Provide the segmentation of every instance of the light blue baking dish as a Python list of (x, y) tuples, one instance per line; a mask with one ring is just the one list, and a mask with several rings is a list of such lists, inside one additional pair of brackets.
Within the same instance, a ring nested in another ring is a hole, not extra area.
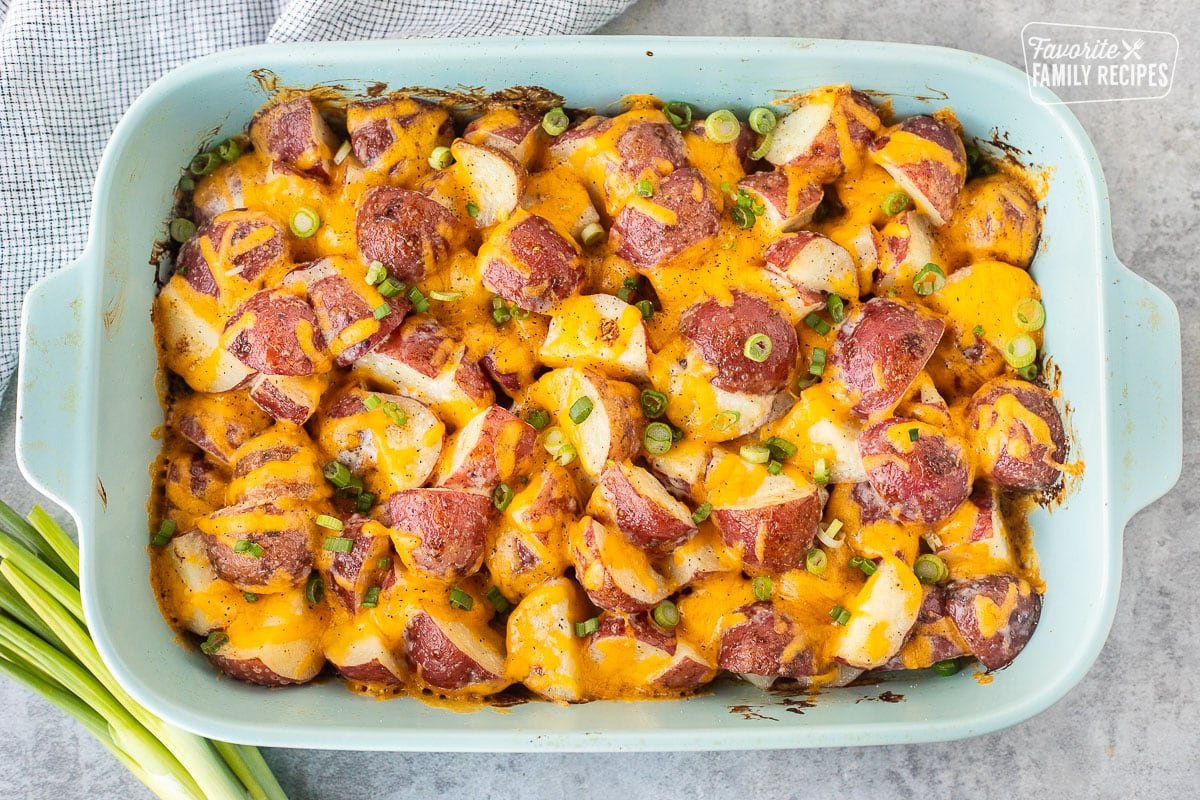
[[(25, 304), (19, 380), (17, 444), (21, 469), (32, 484), (69, 510), (81, 530), (84, 605), (102, 656), (131, 694), (161, 716), (206, 736), (261, 745), (386, 750), (696, 750), (850, 745), (941, 740), (986, 733), (1030, 718), (1062, 697), (1092, 665), (1110, 629), (1119, 590), (1123, 528), (1129, 517), (1173, 486), (1181, 469), (1181, 369), (1178, 313), (1169, 298), (1121, 265), (1112, 252), (1107, 191), (1095, 151), (1066, 106), (1035, 103), (1023, 73), (1000, 62), (960, 51), (898, 44), (780, 39), (696, 39), (594, 37), (276, 45), (225, 52), (181, 67), (148, 89), (115, 130), (97, 174), (89, 243), (79, 260), (35, 285)], [(380, 702), (351, 694), (336, 683), (270, 692), (217, 678), (203, 657), (179, 646), (160, 616), (148, 584), (146, 507), (160, 421), (149, 311), (154, 291), (150, 244), (161, 237), (178, 170), (205, 140), (239, 132), (266, 97), (250, 72), (270, 68), (284, 85), (337, 84), (355, 90), (382, 79), (392, 87), (544, 85), (577, 104), (607, 109), (626, 92), (650, 92), (712, 108), (737, 104), (741, 110), (817, 85), (843, 82), (889, 94), (901, 116), (951, 104), (969, 133), (987, 138), (996, 130), (1050, 175), (1043, 246), (1034, 270), (1048, 300), (1047, 351), (1060, 368), (1076, 455), (1086, 459), (1086, 472), (1063, 506), (1032, 516), (1047, 594), (1039, 631), (1019, 659), (986, 684), (968, 670), (950, 678), (926, 678), (824, 692), (808, 707), (740, 685), (725, 685), (712, 694), (680, 702), (595, 703), (565, 708), (541, 702), (462, 715), (407, 699)]]

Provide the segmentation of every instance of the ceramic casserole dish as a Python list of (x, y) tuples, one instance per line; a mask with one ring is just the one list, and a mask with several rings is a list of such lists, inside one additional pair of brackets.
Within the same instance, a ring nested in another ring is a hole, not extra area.
[[(593, 37), (272, 45), (220, 53), (179, 68), (148, 89), (117, 126), (96, 176), (89, 242), (79, 260), (35, 285), (24, 305), (16, 446), (28, 481), (69, 510), (81, 533), (84, 605), (103, 659), (132, 695), (158, 715), (205, 736), (257, 745), (390, 750), (694, 750), (833, 746), (941, 740), (980, 734), (1025, 720), (1057, 701), (1083, 676), (1103, 646), (1118, 600), (1124, 523), (1174, 484), (1181, 467), (1181, 376), (1179, 320), (1171, 300), (1121, 265), (1112, 251), (1107, 193), (1095, 152), (1075, 118), (1010, 66), (965, 52), (911, 45), (791, 39), (694, 39)], [(147, 506), (161, 420), (150, 310), (155, 291), (151, 246), (162, 237), (179, 170), (205, 142), (240, 132), (266, 97), (257, 77), (266, 68), (285, 86), (335, 85), (360, 93), (379, 80), (390, 88), (546, 86), (577, 105), (612, 111), (624, 93), (647, 92), (709, 109), (732, 106), (739, 112), (816, 86), (844, 82), (889, 98), (898, 117), (951, 105), (970, 136), (1011, 142), (1023, 162), (1046, 176), (1044, 233), (1033, 271), (1047, 299), (1046, 352), (1059, 369), (1074, 455), (1087, 467), (1061, 504), (1030, 517), (1047, 594), (1038, 632), (1014, 665), (980, 681), (970, 668), (948, 678), (924, 675), (900, 681), (826, 691), (814, 697), (775, 695), (729, 681), (696, 698), (665, 702), (600, 702), (568, 707), (539, 702), (462, 714), (406, 698), (382, 702), (353, 694), (336, 681), (293, 690), (268, 690), (217, 678), (207, 660), (181, 646), (161, 617), (147, 577)]]

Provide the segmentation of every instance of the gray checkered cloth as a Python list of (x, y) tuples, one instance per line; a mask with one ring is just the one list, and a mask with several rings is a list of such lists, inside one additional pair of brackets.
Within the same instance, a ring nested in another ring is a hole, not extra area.
[(635, 0), (227, 0), (73, 0), (0, 0), (0, 395), (5, 390), (16, 365), (21, 301), (35, 280), (73, 261), (85, 246), (93, 180), (105, 144), (122, 113), (150, 83), (180, 64), (221, 49), (266, 42), (460, 36), (577, 34), (590, 32), (631, 5)]

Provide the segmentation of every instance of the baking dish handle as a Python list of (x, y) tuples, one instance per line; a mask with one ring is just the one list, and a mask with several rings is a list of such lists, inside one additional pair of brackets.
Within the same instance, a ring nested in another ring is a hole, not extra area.
[(1135, 274), (1110, 253), (1109, 275), (1113, 282), (1107, 313), (1107, 351), (1112, 355), (1109, 366), (1109, 406), (1115, 426), (1112, 468), (1112, 499), (1126, 520), (1167, 492), (1178, 481), (1182, 466), (1182, 389), (1180, 321), (1175, 303), (1161, 290)]
[(84, 395), (90, 383), (86, 380), (87, 353), (92, 343), (86, 333), (90, 308), (87, 302), (84, 277), (97, 255), (90, 245), (75, 262), (42, 278), (27, 292), (22, 311), (15, 440), (20, 470), (32, 486), (66, 509), (76, 511), (89, 483), (85, 478), (87, 466), (73, 455), (80, 451), (80, 438), (87, 427), (82, 417), (92, 405)]

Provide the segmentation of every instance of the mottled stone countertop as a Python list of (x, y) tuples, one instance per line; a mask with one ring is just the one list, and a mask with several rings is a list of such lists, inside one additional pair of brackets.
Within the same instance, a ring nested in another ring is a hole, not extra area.
[[(911, 6), (852, 0), (827, 5), (774, 0), (738, 4), (723, 0), (644, 0), (602, 30), (611, 34), (774, 35), (904, 41), (958, 47), (1022, 66), (1021, 29), (1026, 22), (1041, 21), (1168, 31), (1178, 36), (1181, 51), (1173, 89), (1166, 99), (1073, 106), (1099, 153), (1110, 189), (1115, 251), (1128, 266), (1166, 291), (1180, 308), (1184, 351), (1184, 476), (1172, 492), (1135, 517), (1126, 528), (1122, 591), (1114, 625), (1098, 661), (1077, 687), (1049, 710), (1009, 730), (964, 741), (926, 745), (755, 752), (616, 754), (449, 754), (268, 750), (266, 756), (293, 798), (420, 798), (708, 797), (773, 798), (852, 796), (856, 798), (1001, 797), (1169, 798), (1192, 795), (1200, 775), (1200, 674), (1190, 668), (1200, 660), (1200, 615), (1189, 610), (1199, 597), (1191, 573), (1200, 562), (1197, 496), (1188, 488), (1197, 471), (1200, 441), (1191, 389), (1200, 390), (1200, 374), (1192, 357), (1200, 340), (1200, 289), (1196, 256), (1200, 251), (1200, 77), (1194, 61), (1200, 24), (1191, 3), (1175, 0), (1153, 3), (1005, 0), (925, 3)], [(85, 800), (151, 796), (87, 734), (46, 702), (5, 680), (0, 683), (0, 796), (17, 800)], [(0, 496), (22, 511), (38, 500), (9, 458), (0, 459)], [(0, 411), (1, 452), (13, 452), (14, 400), (10, 391)]]

